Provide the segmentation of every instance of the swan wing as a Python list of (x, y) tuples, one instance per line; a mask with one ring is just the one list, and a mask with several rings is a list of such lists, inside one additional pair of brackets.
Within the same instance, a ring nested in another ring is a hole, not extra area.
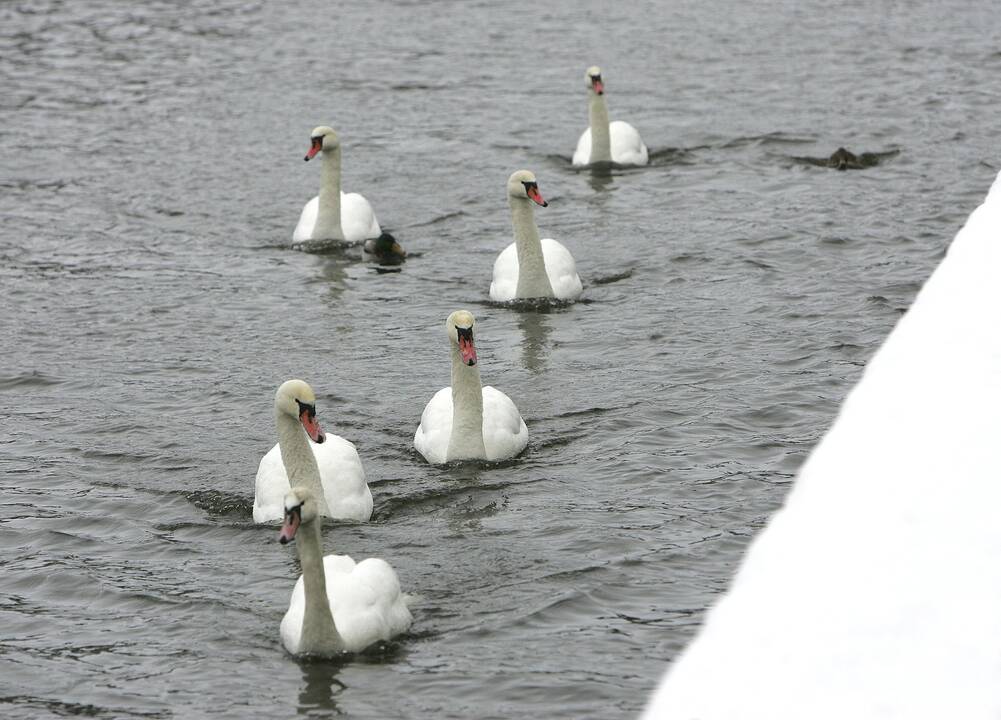
[(341, 193), (341, 225), (345, 241), (352, 243), (362, 242), (366, 239), (379, 237), (382, 233), (381, 228), (371, 205), (367, 199), (358, 193)]
[(585, 166), (590, 163), (591, 149), (591, 131), (589, 126), (582, 134), (579, 139), (574, 153), (572, 159), (573, 166)]
[(335, 623), (348, 651), (360, 651), (378, 641), (384, 641), (407, 630), (412, 620), (406, 597), (401, 591), (397, 574), (387, 562), (379, 558), (368, 558), (349, 568), (346, 564), (340, 563), (335, 567), (331, 560), (347, 556), (326, 556), (324, 560), (327, 590)]
[(447, 387), (438, 391), (427, 404), (423, 412), (420, 424), (416, 431), (414, 438), (415, 449), (429, 462), (435, 464), (445, 463), (451, 434), (452, 420), (452, 400), (451, 387)]
[(491, 299), (498, 302), (504, 302), (512, 300), (516, 297), (519, 272), (516, 244), (512, 242), (499, 254), (494, 263), (492, 280), (489, 293)]
[(301, 574), (293, 589), (288, 609), (283, 617), (280, 626), (280, 635), (283, 646), (292, 654), (300, 653), (302, 627), (304, 612), (304, 582)]
[[(383, 234), (371, 204), (359, 193), (345, 193), (341, 192), (341, 228), (346, 242), (357, 243), (369, 238), (376, 238)], [(305, 204), (293, 234), (293, 242), (304, 242), (312, 239), (318, 213), (319, 199), (317, 195)]]
[(646, 165), (649, 161), (648, 149), (643, 142), (639, 133), (631, 124), (623, 121), (614, 121), (609, 124), (611, 157), (614, 163), (626, 165)]
[(528, 430), (514, 402), (504, 393), (491, 386), (486, 386), (482, 388), (483, 402), (483, 439), (488, 461), (494, 461), (515, 457), (525, 449), (528, 441)]
[(281, 458), (279, 445), (277, 443), (260, 461), (255, 480), (255, 494), (253, 510), (253, 517), (255, 522), (260, 523), (282, 520), (284, 516), (284, 497), (291, 490), (286, 471)]
[[(301, 637), (305, 606), (304, 577), (300, 575), (293, 589), (288, 609), (283, 617), (280, 627), (280, 634), (283, 646), (291, 653), (299, 654), (301, 646)], [(329, 601), (333, 612), (336, 595), (332, 592), (345, 577), (349, 577), (355, 566), (353, 559), (346, 555), (329, 555), (324, 557), (324, 571)]]
[(565, 300), (576, 300), (582, 292), (582, 283), (576, 269), (575, 261), (568, 249), (556, 240), (549, 238), (543, 238), (541, 242), (546, 270), (556, 299)]
[(318, 210), (319, 198), (315, 196), (305, 204), (301, 212), (300, 217), (293, 234), (293, 242), (303, 242), (311, 239), (316, 222)]
[[(342, 520), (367, 521), (371, 516), (373, 501), (357, 451), (354, 444), (337, 435), (328, 434), (323, 444), (309, 443), (316, 459), (326, 502), (332, 518)], [(284, 497), (290, 490), (290, 485), (277, 443), (261, 460), (255, 480), (254, 521), (260, 523), (278, 521), (284, 518)]]
[(328, 433), (323, 444), (309, 442), (317, 461), (324, 493), (332, 518), (342, 520), (366, 521), (370, 519), (373, 507), (372, 495), (367, 483), (364, 469), (355, 445), (342, 437)]

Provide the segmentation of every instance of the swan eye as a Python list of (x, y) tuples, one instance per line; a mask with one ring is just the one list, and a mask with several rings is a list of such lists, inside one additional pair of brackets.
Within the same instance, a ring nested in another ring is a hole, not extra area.
[(538, 190), (537, 182), (524, 181), (523, 184), (525, 187), (527, 195), (528, 193), (529, 195), (531, 190)]
[(315, 405), (310, 403), (305, 403), (297, 399), (296, 398), (296, 402), (299, 408), (299, 414), (300, 418), (304, 413), (307, 413), (310, 420), (314, 420), (316, 412), (315, 409)]
[(457, 335), (459, 339), (463, 339), (471, 343), (473, 339), (472, 327), (463, 328), (456, 326)]

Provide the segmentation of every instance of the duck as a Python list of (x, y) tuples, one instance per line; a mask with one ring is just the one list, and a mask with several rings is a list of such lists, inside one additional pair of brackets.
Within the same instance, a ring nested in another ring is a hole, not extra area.
[(366, 258), (383, 265), (399, 265), (405, 261), (407, 254), (398, 241), (390, 233), (383, 233), (377, 238), (369, 238), (364, 241), (363, 251)]
[[(320, 154), (322, 159), (322, 178), (319, 194), (305, 204), (293, 234), (293, 243), (310, 241), (339, 241), (354, 245), (370, 239), (380, 239), (384, 234), (370, 202), (359, 193), (342, 193), (341, 188), (341, 143), (335, 130), (328, 126), (318, 126), (312, 130), (310, 137), (311, 146), (303, 160), (308, 161)], [(389, 237), (389, 242), (396, 243), (395, 238)]]
[(839, 147), (827, 160), (827, 167), (837, 169), (838, 171), (864, 169), (879, 164), (880, 156), (890, 156), (896, 153), (892, 151), (884, 153), (863, 152), (857, 155), (843, 147)]
[[(323, 555), (321, 532), (322, 517), (319, 506), (322, 500), (309, 485), (301, 485), (291, 489), (283, 498), (283, 523), (279, 535), (280, 544), (296, 543), (302, 572), (293, 589), (289, 606), (280, 624), (280, 636), (283, 647), (291, 654), (325, 657), (362, 651), (376, 643), (386, 641), (407, 631), (413, 620), (409, 607), (410, 597), (402, 592), (397, 572), (382, 558), (368, 558), (357, 563), (348, 555)], [(318, 474), (314, 464), (306, 473)]]
[(567, 248), (552, 238), (540, 238), (534, 215), (534, 205), (548, 208), (548, 203), (541, 194), (535, 174), (528, 170), (519, 170), (512, 174), (506, 183), (515, 241), (506, 247), (495, 260), (489, 294), (491, 299), (498, 302), (542, 298), (570, 301), (576, 300), (582, 292), (582, 282), (577, 272), (575, 260)]
[(647, 165), (649, 161), (649, 152), (636, 128), (624, 121), (609, 122), (608, 110), (604, 94), (604, 86), (600, 67), (592, 66), (586, 70), (585, 77), (589, 95), (589, 127), (581, 134), (572, 158), (573, 166), (581, 167), (598, 163), (610, 163), (639, 166)]
[(526, 448), (528, 440), (528, 429), (515, 404), (505, 393), (490, 386), (482, 387), (474, 338), (475, 320), (473, 314), (466, 310), (457, 310), (449, 315), (446, 321), (446, 333), (450, 343), (452, 385), (438, 391), (426, 405), (414, 437), (414, 447), (430, 464), (441, 464), (455, 461), (474, 460), (498, 461), (516, 457)]
[(828, 159), (827, 166), (839, 170), (843, 171), (847, 169), (860, 169), (862, 166), (857, 156), (843, 147), (839, 147)]
[[(280, 521), (284, 516), (283, 498), (293, 485), (309, 485), (317, 492), (320, 513), (337, 520), (364, 522), (370, 519), (373, 508), (373, 500), (355, 444), (339, 436), (323, 432), (316, 417), (316, 399), (313, 389), (304, 380), (292, 379), (281, 384), (275, 394), (275, 413), (278, 442), (260, 461), (255, 481), (254, 522), (261, 523)], [(318, 475), (315, 479), (310, 471), (313, 466), (318, 466)]]

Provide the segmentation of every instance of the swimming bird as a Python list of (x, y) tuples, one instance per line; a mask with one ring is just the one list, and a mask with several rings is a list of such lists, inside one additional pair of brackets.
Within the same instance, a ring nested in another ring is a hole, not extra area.
[[(321, 514), (340, 520), (366, 521), (372, 516), (373, 500), (358, 453), (353, 443), (339, 436), (323, 432), (316, 418), (316, 400), (312, 388), (302, 380), (289, 380), (279, 387), (275, 396), (275, 414), (279, 441), (260, 461), (255, 482), (254, 521), (260, 523), (281, 520), (284, 516), (283, 498), (293, 484), (310, 486), (317, 494), (317, 504)], [(314, 478), (311, 471), (312, 466), (318, 466), (318, 476)]]
[(366, 258), (384, 265), (397, 265), (403, 262), (407, 256), (406, 252), (393, 236), (384, 232), (380, 237), (366, 239), (363, 248)]
[(311, 133), (311, 146), (304, 159), (308, 161), (320, 153), (322, 160), (322, 174), (320, 193), (305, 204), (293, 234), (293, 242), (302, 242), (312, 240), (336, 240), (354, 244), (369, 239), (379, 238), (383, 233), (369, 200), (357, 193), (342, 193), (341, 188), (341, 144), (337, 133), (330, 126), (317, 126)]
[(604, 91), (604, 84), (599, 66), (588, 67), (585, 75), (589, 96), (589, 126), (580, 137), (572, 159), (573, 166), (584, 166), (597, 163), (613, 163), (623, 165), (646, 165), (649, 161), (649, 152), (638, 131), (629, 123), (622, 121), (609, 122), (609, 116)]
[(477, 459), (495, 461), (517, 456), (527, 446), (528, 430), (514, 402), (504, 393), (490, 386), (482, 387), (474, 338), (475, 319), (469, 311), (459, 310), (450, 314), (445, 324), (450, 345), (452, 366), (452, 385), (438, 391), (427, 404), (414, 437), (414, 447), (429, 463), (438, 464), (459, 460)]
[(518, 170), (506, 182), (515, 240), (502, 251), (495, 261), (489, 294), (493, 301), (508, 301), (517, 299), (552, 298), (563, 300), (576, 300), (582, 292), (582, 283), (577, 273), (574, 258), (562, 244), (551, 238), (540, 239), (532, 205), (549, 206), (540, 193), (535, 175), (527, 170)]
[(369, 558), (357, 563), (348, 555), (322, 555), (321, 517), (313, 490), (307, 486), (297, 486), (284, 496), (284, 522), (279, 535), (281, 544), (296, 541), (302, 573), (294, 586), (289, 607), (281, 622), (280, 633), (282, 644), (292, 654), (330, 656), (345, 652), (358, 652), (380, 641), (385, 641), (406, 631), (413, 622), (407, 596), (401, 592), (398, 576), (387, 562), (379, 558)]

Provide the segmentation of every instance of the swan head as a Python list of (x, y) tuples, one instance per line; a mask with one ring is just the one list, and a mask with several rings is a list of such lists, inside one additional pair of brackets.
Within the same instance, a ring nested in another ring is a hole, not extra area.
[(324, 434), (316, 417), (316, 399), (313, 390), (306, 382), (296, 379), (285, 381), (278, 389), (275, 398), (276, 415), (286, 414), (298, 419), (309, 436), (316, 443), (324, 442)]
[(311, 146), (304, 158), (305, 161), (312, 159), (319, 151), (330, 151), (339, 147), (339, 139), (334, 129), (328, 126), (318, 126), (311, 131)]
[(589, 90), (597, 95), (603, 95), (604, 90), (603, 83), (601, 76), (601, 69), (597, 66), (591, 66), (586, 71), (586, 82), (587, 80)]
[(302, 486), (297, 486), (289, 491), (284, 498), (284, 520), (279, 536), (279, 543), (284, 544), (293, 541), (298, 530), (301, 525), (311, 523), (318, 517), (319, 513), (316, 502), (310, 490)]
[(507, 185), (508, 194), (510, 198), (521, 199), (528, 199), (543, 207), (547, 207), (548, 203), (540, 193), (535, 175), (531, 171), (525, 170), (519, 170), (512, 174), (509, 178)]
[(473, 334), (475, 319), (471, 313), (465, 310), (459, 310), (450, 314), (446, 322), (446, 329), (451, 343), (457, 347), (463, 364), (472, 366), (478, 363)]

